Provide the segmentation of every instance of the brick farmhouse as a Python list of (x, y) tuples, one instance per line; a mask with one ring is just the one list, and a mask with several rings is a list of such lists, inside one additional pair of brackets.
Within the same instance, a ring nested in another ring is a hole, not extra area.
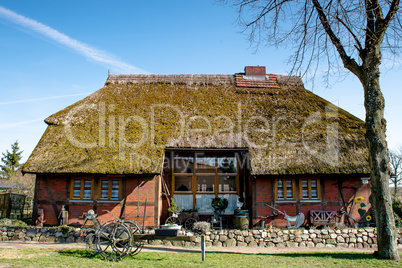
[(52, 115), (45, 120), (48, 126), (44, 134), (23, 168), (23, 172), (36, 174), (34, 213), (40, 208), (44, 208), (46, 224), (57, 226), (62, 205), (69, 211), (69, 225), (81, 225), (83, 212), (94, 209), (102, 223), (113, 218), (103, 210), (109, 210), (119, 217), (135, 219), (142, 223), (145, 208), (145, 226), (158, 227), (168, 216), (169, 199), (173, 198), (179, 207), (188, 210), (197, 210), (202, 220), (209, 220), (213, 212), (211, 200), (216, 197), (226, 198), (229, 203), (225, 213), (230, 220), (239, 201), (243, 203), (242, 209), (249, 211), (250, 227), (258, 226), (261, 221), (276, 226), (285, 226), (286, 222), (281, 214), (276, 213), (269, 205), (293, 216), (301, 212), (306, 216), (305, 225), (309, 224), (309, 210), (341, 211), (346, 209), (357, 221), (362, 219), (361, 207), (353, 201), (356, 196), (362, 196), (369, 212), (370, 181), (361, 179), (369, 177), (368, 151), (365, 140), (364, 122), (333, 104), (305, 89), (300, 77), (267, 74), (264, 66), (248, 66), (244, 72), (233, 75), (109, 75), (104, 87), (87, 97)]

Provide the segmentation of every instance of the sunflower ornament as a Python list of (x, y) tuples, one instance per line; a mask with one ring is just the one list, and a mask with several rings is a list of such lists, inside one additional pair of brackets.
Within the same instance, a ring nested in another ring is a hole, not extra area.
[(363, 203), (364, 199), (364, 197), (360, 196), (358, 196), (354, 198), (354, 201), (356, 204), (360, 204), (360, 209), (359, 207), (358, 212), (360, 216), (360, 217), (364, 217), (365, 213), (366, 215), (367, 210), (362, 208), (366, 207), (366, 205), (367, 204)]
[(355, 197), (354, 202), (356, 203), (360, 203), (364, 201), (364, 197), (360, 196), (356, 196), (358, 197)]

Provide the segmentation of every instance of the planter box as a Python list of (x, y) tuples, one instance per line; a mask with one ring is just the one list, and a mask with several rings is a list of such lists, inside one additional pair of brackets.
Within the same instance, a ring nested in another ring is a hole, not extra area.
[(155, 229), (155, 235), (158, 236), (176, 236), (178, 235), (178, 231), (180, 230), (176, 229), (172, 229), (162, 228), (158, 228), (160, 229)]
[(162, 225), (161, 224), (160, 229), (164, 229), (177, 230), (181, 230), (182, 225), (178, 225), (176, 224), (172, 225), (168, 225), (164, 224), (166, 225)]

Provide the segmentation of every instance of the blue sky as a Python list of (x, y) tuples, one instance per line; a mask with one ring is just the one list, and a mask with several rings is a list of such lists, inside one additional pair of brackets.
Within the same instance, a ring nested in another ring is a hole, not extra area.
[[(102, 87), (107, 77), (108, 69), (111, 73), (200, 74), (232, 74), (243, 71), (245, 65), (265, 65), (268, 73), (286, 74), (291, 66), (286, 64), (289, 55), (289, 48), (278, 49), (261, 47), (257, 52), (250, 46), (246, 35), (239, 33), (242, 29), (236, 25), (237, 14), (235, 8), (214, 4), (214, 0), (170, 1), (30, 1), (0, 1), (0, 152), (5, 152), (15, 140), (19, 141), (25, 161), (46, 129), (45, 118), (79, 100)], [(326, 87), (319, 76), (313, 89), (311, 83), (306, 83), (306, 88), (334, 103), (358, 117), (364, 120), (363, 91), (357, 79), (350, 75), (343, 80), (330, 79), (331, 87)], [(401, 145), (402, 141), (399, 134), (402, 130), (399, 117), (402, 113), (401, 69), (400, 64), (396, 63), (394, 69), (382, 67), (381, 85), (386, 99), (386, 116), (388, 123), (388, 142), (391, 149)]]

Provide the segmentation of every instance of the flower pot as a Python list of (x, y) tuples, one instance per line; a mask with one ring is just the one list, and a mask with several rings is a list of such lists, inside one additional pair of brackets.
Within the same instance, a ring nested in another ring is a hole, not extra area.
[(166, 225), (161, 225), (160, 228), (156, 229), (155, 230), (155, 235), (164, 236), (176, 236), (178, 235), (178, 231), (181, 230), (181, 225), (174, 224), (172, 225), (164, 224)]
[(160, 229), (155, 229), (155, 235), (158, 236), (176, 236), (178, 235), (178, 231), (180, 230), (176, 229), (172, 229), (162, 228), (158, 228)]
[(174, 225), (165, 224), (163, 225), (162, 226), (161, 224), (160, 229), (171, 230), (181, 230), (182, 225), (172, 224)]

